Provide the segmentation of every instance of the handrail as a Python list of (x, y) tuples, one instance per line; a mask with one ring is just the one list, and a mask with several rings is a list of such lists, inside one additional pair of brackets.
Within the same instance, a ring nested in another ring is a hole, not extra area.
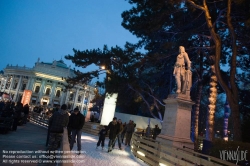
[(224, 165), (231, 166), (235, 165), (235, 164), (210, 156), (202, 154), (189, 150), (172, 146), (164, 144), (158, 141), (149, 139), (141, 136), (136, 133), (134, 133), (132, 137), (132, 144), (131, 148), (132, 152), (134, 155), (150, 165), (191, 165), (214, 165), (219, 166)]
[[(71, 155), (69, 143), (68, 136), (68, 132), (66, 127), (65, 127), (63, 132), (63, 136), (61, 144), (61, 150), (64, 152), (68, 152), (66, 153), (62, 153), (62, 156)], [(60, 166), (73, 166), (73, 163), (71, 162), (67, 163), (60, 163)], [(66, 157), (65, 159), (67, 159)], [(63, 158), (64, 160), (64, 157)]]

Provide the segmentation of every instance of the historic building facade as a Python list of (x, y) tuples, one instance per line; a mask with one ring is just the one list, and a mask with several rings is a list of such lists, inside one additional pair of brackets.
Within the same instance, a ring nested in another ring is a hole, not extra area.
[(72, 109), (78, 106), (82, 111), (87, 109), (90, 105), (90, 101), (94, 98), (94, 93), (95, 87), (90, 85), (77, 85), (70, 89), (65, 89), (66, 82), (65, 78), (74, 76), (73, 70), (69, 67), (61, 60), (50, 63), (40, 62), (39, 58), (38, 60), (33, 68), (24, 67), (8, 65), (0, 75), (0, 91), (3, 93), (7, 93), (11, 97), (12, 101), (16, 102), (21, 101), (24, 90), (31, 90), (32, 94), (30, 102), (30, 105), (36, 105), (40, 104), (46, 106), (53, 107), (57, 105), (67, 104), (69, 109)]

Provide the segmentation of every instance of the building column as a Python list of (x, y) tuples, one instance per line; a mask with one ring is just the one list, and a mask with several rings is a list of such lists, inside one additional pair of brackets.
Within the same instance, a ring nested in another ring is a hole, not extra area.
[(27, 84), (26, 89), (31, 90), (33, 93), (33, 91), (34, 77), (29, 77), (28, 82), (28, 86)]
[(66, 94), (62, 89), (61, 91), (60, 97), (60, 101), (59, 105), (65, 104), (64, 103), (66, 99)]
[(39, 94), (39, 96), (38, 100), (41, 105), (40, 101), (41, 103), (41, 99), (44, 93), (43, 94), (44, 89), (45, 81), (43, 78), (42, 82)]
[(15, 76), (13, 75), (11, 79), (10, 87), (9, 87), (8, 92), (10, 95), (10, 91), (13, 85), (14, 80)]
[(4, 78), (3, 78), (1, 82), (1, 92), (4, 92), (5, 90), (6, 84), (8, 77)]
[(17, 99), (17, 95), (19, 94), (20, 88), (21, 83), (23, 76), (20, 76), (19, 78), (18, 85), (17, 86), (15, 95), (13, 100), (16, 102), (18, 101), (16, 101)]
[(56, 84), (54, 81), (53, 83), (51, 91), (49, 104), (50, 103), (53, 107), (53, 104), (52, 101), (53, 103), (52, 99), (53, 99), (55, 95), (55, 94), (54, 90), (55, 91)]
[(84, 112), (83, 108), (85, 104), (84, 105), (86, 91), (84, 88), (84, 93), (82, 101), (81, 110), (79, 110), (83, 113), (81, 114), (84, 114)]
[(67, 104), (68, 103), (69, 91), (70, 90), (67, 90), (65, 98), (64, 103), (61, 104)]
[(28, 81), (26, 86), (25, 89), (26, 90), (31, 90), (29, 89), (31, 80), (29, 76), (28, 78)]
[(74, 98), (73, 110), (74, 109), (76, 104), (78, 100), (79, 89), (78, 87)]

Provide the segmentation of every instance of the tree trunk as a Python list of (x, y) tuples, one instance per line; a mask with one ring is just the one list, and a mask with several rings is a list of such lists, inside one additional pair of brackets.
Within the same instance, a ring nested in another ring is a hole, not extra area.
[[(198, 52), (200, 53), (200, 63), (199, 72), (198, 85), (196, 97), (195, 106), (195, 122), (194, 126), (195, 130), (195, 141), (194, 150), (197, 151), (198, 151), (199, 147), (199, 138), (198, 140), (199, 132), (198, 134), (199, 130), (199, 118), (200, 104), (202, 92), (202, 88), (203, 88), (202, 84), (203, 68), (203, 53), (202, 51)], [(201, 48), (203, 44), (201, 40)]]
[(221, 75), (220, 69), (221, 47), (221, 40), (218, 34), (216, 33), (215, 28), (212, 22), (209, 10), (205, 0), (203, 0), (203, 6), (200, 6), (196, 4), (191, 0), (187, 0), (187, 2), (188, 2), (196, 8), (203, 10), (204, 12), (207, 25), (213, 40), (215, 44), (215, 73), (217, 77), (218, 81), (225, 92), (232, 112), (233, 124), (233, 128), (234, 140), (237, 141), (241, 141), (241, 127), (240, 118), (239, 107), (238, 90), (235, 82), (236, 68), (236, 58), (237, 54), (236, 39), (236, 35), (234, 31), (234, 29), (231, 22), (231, 10), (232, 0), (228, 0), (227, 13), (227, 23), (229, 28), (230, 36), (231, 34), (232, 51), (232, 55), (230, 69), (230, 81), (231, 89), (223, 79)]
[[(209, 102), (207, 115), (207, 119), (206, 124), (207, 122), (206, 129), (206, 140), (211, 141), (213, 140), (214, 136), (214, 116), (216, 107), (217, 93), (217, 87), (216, 89), (217, 83), (217, 78), (214, 72), (212, 70), (212, 75), (210, 81), (210, 89)], [(212, 69), (214, 68), (212, 67), (211, 67)]]
[(228, 141), (228, 124), (229, 110), (230, 109), (227, 99), (226, 100), (224, 107), (224, 118), (223, 133), (223, 139), (226, 141)]
[(198, 134), (199, 129), (198, 127), (199, 119), (200, 103), (202, 92), (202, 86), (203, 88), (201, 81), (201, 79), (199, 79), (198, 83), (198, 87), (196, 99), (195, 104), (195, 126), (194, 124), (195, 132), (195, 148), (194, 146), (195, 151), (197, 151), (199, 147), (198, 136), (199, 132)]

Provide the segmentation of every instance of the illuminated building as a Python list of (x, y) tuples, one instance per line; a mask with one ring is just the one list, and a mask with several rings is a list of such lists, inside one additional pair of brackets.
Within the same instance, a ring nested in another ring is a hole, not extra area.
[(8, 65), (6, 67), (0, 75), (0, 91), (3, 93), (7, 93), (11, 97), (12, 101), (17, 102), (21, 101), (24, 90), (31, 90), (32, 94), (30, 102), (30, 105), (36, 105), (40, 104), (46, 106), (53, 107), (57, 105), (67, 104), (69, 109), (72, 109), (78, 106), (80, 109), (82, 111), (89, 107), (90, 103), (94, 96), (94, 86), (88, 85), (77, 85), (70, 89), (65, 89), (66, 82), (65, 79), (66, 78), (74, 76), (73, 70), (69, 67), (61, 60), (50, 63), (40, 62), (39, 58), (38, 60), (33, 68)]

